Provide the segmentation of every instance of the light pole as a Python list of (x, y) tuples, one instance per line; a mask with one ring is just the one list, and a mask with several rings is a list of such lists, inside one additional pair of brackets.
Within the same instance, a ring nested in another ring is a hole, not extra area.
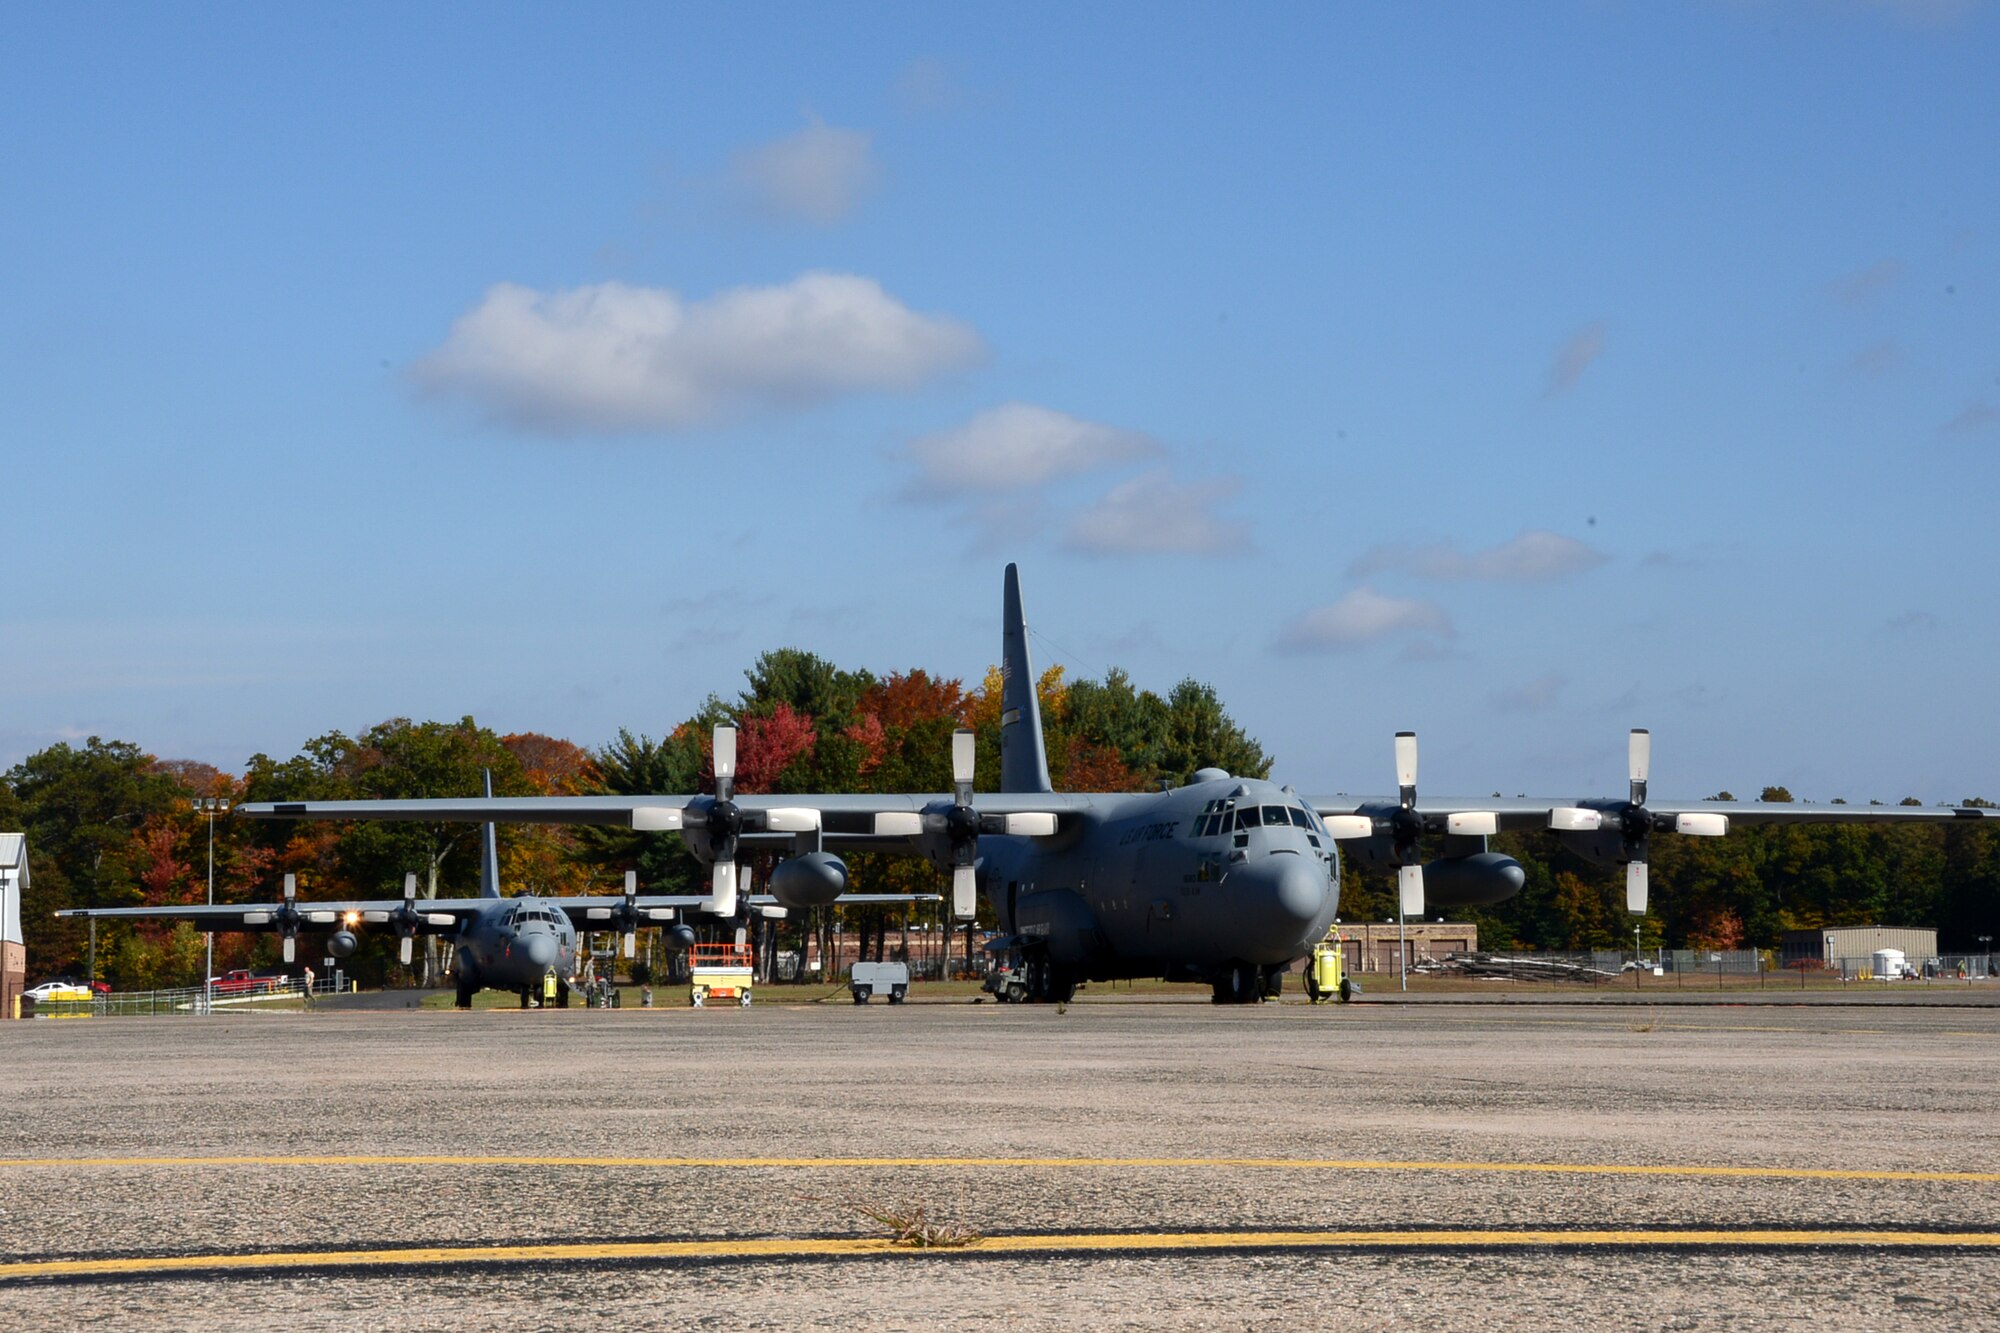
[(1993, 974), (1991, 950), (1992, 934), (1982, 934), (1977, 937), (1985, 958), (1981, 968), (1984, 975), (1990, 978)]
[[(214, 820), (217, 813), (227, 812), (231, 802), (222, 798), (197, 798), (190, 803), (193, 810), (206, 814), (208, 827), (207, 903), (211, 908), (214, 904)], [(205, 931), (204, 1012), (212, 1014), (213, 998), (213, 929)]]

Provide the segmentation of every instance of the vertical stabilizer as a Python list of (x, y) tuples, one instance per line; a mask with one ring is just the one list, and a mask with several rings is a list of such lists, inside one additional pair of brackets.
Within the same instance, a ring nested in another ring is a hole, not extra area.
[[(481, 838), (481, 898), (501, 898), (497, 849), (497, 825), (489, 822), (482, 825)], [(484, 771), (484, 794), (489, 800), (493, 793), (490, 769)]]
[(1000, 734), (1002, 792), (1051, 792), (1036, 688), (1037, 680), (1030, 659), (1017, 566), (1010, 563), (1005, 570), (1003, 625), (1002, 690)]

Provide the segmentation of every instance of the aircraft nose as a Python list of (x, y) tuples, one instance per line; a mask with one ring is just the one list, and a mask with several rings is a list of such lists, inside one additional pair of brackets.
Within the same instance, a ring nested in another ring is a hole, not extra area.
[(1269, 857), (1232, 873), (1230, 882), (1237, 885), (1236, 906), (1245, 934), (1244, 960), (1254, 962), (1277, 962), (1292, 958), (1325, 927), (1321, 917), (1328, 914), (1330, 883), (1324, 868), (1316, 861), (1292, 854)]
[(557, 953), (556, 942), (550, 935), (537, 934), (526, 937), (521, 943), (530, 963), (537, 967), (547, 967), (555, 962)]

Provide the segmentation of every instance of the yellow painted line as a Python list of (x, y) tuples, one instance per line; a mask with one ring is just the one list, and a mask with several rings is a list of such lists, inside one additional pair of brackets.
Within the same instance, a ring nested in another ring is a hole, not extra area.
[(736, 1157), (444, 1155), (323, 1155), (154, 1156), (0, 1159), (0, 1167), (57, 1169), (110, 1168), (327, 1167), (493, 1167), (665, 1169), (1035, 1169), (1264, 1170), (1607, 1175), (1749, 1179), (1878, 1181), (2000, 1184), (2000, 1172), (1774, 1167), (1685, 1164), (1642, 1164), (1231, 1157), (822, 1157), (800, 1156)]
[(563, 1243), (445, 1247), (303, 1250), (250, 1254), (210, 1254), (0, 1262), (0, 1281), (65, 1277), (131, 1276), (224, 1271), (266, 1272), (316, 1267), (408, 1267), (493, 1263), (825, 1258), (968, 1254), (981, 1255), (1050, 1252), (1115, 1254), (1147, 1251), (1377, 1248), (1422, 1249), (1510, 1246), (1578, 1248), (1600, 1246), (1765, 1247), (1863, 1246), (1903, 1249), (2000, 1249), (2000, 1232), (1963, 1232), (1815, 1229), (1629, 1229), (1578, 1231), (1555, 1230), (1440, 1229), (1399, 1230), (1026, 1234), (985, 1237), (968, 1246), (913, 1249), (878, 1238), (744, 1238), (719, 1240)]

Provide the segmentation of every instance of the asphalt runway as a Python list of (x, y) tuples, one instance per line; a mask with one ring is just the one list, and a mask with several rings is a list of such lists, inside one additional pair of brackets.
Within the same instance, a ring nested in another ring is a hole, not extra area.
[[(39, 1022), (0, 1026), (6, 1072), (0, 1147), (0, 1326), (381, 1328), (570, 1327), (584, 1322), (713, 1327), (1249, 1327), (1277, 1323), (1363, 1329), (1591, 1320), (1665, 1327), (1994, 1326), (2000, 1303), (2000, 1006), (1539, 1005), (1215, 1006), (1081, 1001), (1066, 1008), (760, 1003), (748, 1010), (395, 1011)], [(866, 1211), (978, 1235), (962, 1248), (902, 1249)]]

